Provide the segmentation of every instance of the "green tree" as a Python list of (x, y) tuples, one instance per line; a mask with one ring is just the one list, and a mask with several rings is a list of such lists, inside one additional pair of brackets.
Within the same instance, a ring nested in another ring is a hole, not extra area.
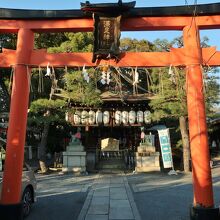
[(89, 82), (88, 82), (84, 80), (82, 75), (82, 71), (73, 71), (65, 75), (64, 78), (65, 84), (63, 92), (64, 96), (68, 98), (70, 100), (74, 102), (81, 103), (88, 106), (97, 106), (101, 104), (102, 102), (100, 95), (101, 95), (101, 91), (97, 89), (97, 84), (96, 86), (97, 81), (95, 73), (96, 72), (92, 69), (87, 70), (87, 71), (89, 75)]
[[(69, 100), (80, 102), (87, 105), (95, 105), (100, 101), (98, 91), (95, 90), (94, 77), (90, 76), (91, 80), (88, 84), (83, 79), (81, 71), (72, 71), (70, 74), (62, 71), (56, 68), (56, 74), (54, 69), (50, 67), (51, 72), (50, 79), (45, 76), (45, 70), (35, 69), (32, 74), (32, 87), (30, 108), (29, 123), (34, 123), (42, 129), (42, 137), (39, 146), (40, 159), (39, 162), (41, 169), (43, 173), (47, 172), (45, 160), (46, 147), (50, 125), (54, 122), (59, 123), (59, 122), (63, 123), (64, 117), (64, 110)], [(61, 52), (92, 51), (92, 33), (60, 33), (58, 34), (36, 34), (35, 48), (48, 48), (48, 52), (56, 53)], [(57, 99), (55, 93), (59, 86), (61, 87), (61, 96)]]
[(63, 42), (58, 46), (57, 47), (55, 46), (48, 48), (48, 51), (52, 53), (71, 52), (91, 52), (93, 48), (93, 34), (89, 32), (82, 32), (84, 33), (78, 32), (80, 33), (65, 33), (67, 40)]
[(182, 138), (184, 165), (184, 171), (188, 172), (189, 170), (190, 151), (189, 150), (189, 138), (187, 124), (187, 107), (185, 89), (185, 75), (184, 71), (179, 69), (175, 68), (169, 73), (169, 68), (160, 68), (153, 71), (152, 76), (154, 83), (152, 87), (153, 91), (157, 94), (154, 99), (150, 101), (150, 106), (153, 111), (153, 120), (158, 121), (162, 119), (169, 118), (174, 118), (179, 119), (180, 130)]
[(120, 47), (122, 51), (143, 52), (154, 51), (155, 49), (155, 45), (152, 43), (148, 41), (143, 39), (141, 40), (134, 39), (128, 38), (122, 38), (120, 42)]
[(8, 112), (9, 110), (9, 95), (6, 87), (4, 82), (2, 78), (0, 78), (0, 113), (3, 112)]
[(47, 140), (50, 124), (53, 122), (63, 122), (64, 120), (64, 116), (63, 118), (64, 112), (64, 108), (66, 104), (67, 103), (63, 100), (56, 100), (40, 99), (36, 99), (38, 100), (32, 102), (30, 107), (29, 116), (29, 123), (41, 128), (42, 130), (42, 135), (39, 147), (39, 162), (41, 169), (42, 172), (45, 173), (47, 172), (47, 167), (45, 162), (46, 160), (46, 150)]
[(59, 47), (61, 43), (62, 43), (68, 40), (68, 36), (67, 38), (66, 33), (60, 32), (58, 33), (35, 33), (35, 48), (37, 49), (53, 47)]
[[(164, 118), (168, 118), (172, 117), (178, 119), (182, 138), (183, 154), (183, 159), (184, 171), (188, 172), (190, 167), (189, 163), (190, 157), (189, 142), (189, 138), (187, 120), (187, 102), (185, 82), (185, 70), (182, 68), (170, 67), (170, 69), (166, 68), (153, 69), (152, 73), (152, 77), (153, 81), (152, 90), (157, 94), (155, 99), (150, 101), (150, 106), (154, 112), (153, 117), (154, 120), (158, 121)], [(211, 113), (212, 106), (217, 103), (216, 96), (219, 92), (219, 86), (217, 82), (215, 77), (210, 77), (209, 69), (205, 68), (204, 71), (205, 80), (204, 81), (206, 85), (205, 90), (206, 105), (206, 109), (207, 113)], [(177, 38), (173, 40), (175, 41), (169, 42), (166, 40), (155, 40), (155, 46), (159, 45), (158, 48), (159, 51), (169, 51), (171, 45), (176, 45), (181, 48), (182, 44), (182, 38)], [(205, 38), (202, 44), (205, 48), (207, 45), (207, 38)], [(214, 68), (212, 71), (216, 71)]]
[[(1, 84), (1, 89), (5, 90), (6, 91), (2, 93), (5, 95), (6, 95), (6, 99), (3, 101), (7, 102), (7, 105), (9, 105), (9, 102), (10, 98), (9, 98), (7, 93), (10, 93), (11, 88), (10, 88), (12, 84), (12, 72), (13, 72), (11, 68), (0, 68), (1, 76), (0, 82)], [(0, 50), (7, 49), (16, 49), (17, 35), (18, 34), (0, 34)], [(9, 108), (8, 106), (7, 110)]]
[(17, 34), (0, 34), (0, 46), (1, 48), (12, 49), (16, 49), (17, 41)]

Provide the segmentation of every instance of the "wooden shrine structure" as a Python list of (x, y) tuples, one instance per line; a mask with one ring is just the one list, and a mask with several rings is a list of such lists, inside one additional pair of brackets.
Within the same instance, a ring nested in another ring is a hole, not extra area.
[[(121, 67), (127, 66), (140, 67), (152, 67), (183, 66), (186, 70), (186, 81), (187, 103), (189, 123), (191, 157), (192, 161), (193, 181), (194, 199), (191, 214), (192, 219), (219, 219), (219, 209), (216, 209), (214, 205), (212, 179), (210, 167), (210, 160), (207, 131), (205, 107), (203, 89), (203, 79), (202, 66), (220, 66), (220, 51), (216, 51), (216, 47), (201, 48), (199, 34), (200, 30), (209, 29), (216, 29), (220, 28), (220, 3), (214, 4), (170, 7), (140, 8), (134, 8), (125, 13), (121, 19), (121, 31), (132, 31), (177, 30), (183, 32), (184, 48), (171, 48), (170, 52), (128, 52), (119, 54), (118, 61), (112, 59), (108, 61), (110, 65)], [(49, 32), (84, 32), (93, 31), (93, 20), (91, 16), (85, 14), (80, 10), (33, 10), (4, 9), (0, 9), (0, 33), (18, 33), (16, 50), (3, 49), (0, 55), (0, 68), (9, 68), (14, 67), (13, 86), (12, 91), (9, 121), (5, 167), (0, 210), (8, 210), (5, 215), (17, 214), (21, 208), (20, 202), (22, 169), (23, 163), (29, 93), (31, 68), (41, 66), (47, 66), (48, 62), (54, 67), (61, 67), (68, 66), (72, 67), (87, 66), (96, 66), (101, 64), (105, 64), (106, 60), (98, 60), (93, 64), (92, 59), (93, 53), (65, 53), (53, 54), (47, 53), (46, 49), (34, 50), (34, 33)]]

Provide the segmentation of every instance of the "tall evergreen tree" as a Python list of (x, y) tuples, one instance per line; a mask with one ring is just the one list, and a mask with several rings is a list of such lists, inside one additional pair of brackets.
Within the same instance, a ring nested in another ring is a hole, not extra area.
[[(42, 137), (39, 146), (39, 162), (42, 173), (47, 173), (46, 158), (46, 148), (49, 130), (51, 123), (55, 121), (58, 122), (64, 120), (64, 110), (67, 104), (67, 100), (74, 100), (84, 102), (84, 104), (94, 104), (98, 94), (93, 89), (94, 87), (91, 81), (86, 87), (81, 72), (77, 71), (72, 74), (67, 74), (64, 76), (63, 72), (59, 70), (54, 71), (53, 67), (50, 67), (51, 75), (50, 73), (50, 78), (44, 76), (46, 70), (36, 69), (34, 70), (32, 76), (32, 87), (30, 109), (29, 122), (37, 124), (42, 130)], [(91, 33), (60, 33), (56, 34), (36, 34), (35, 48), (48, 48), (48, 52), (54, 53), (67, 52), (92, 51), (92, 43), (93, 41)], [(65, 98), (62, 100), (54, 98), (54, 95), (59, 85), (59, 83), (64, 81), (61, 86), (67, 91), (62, 90)], [(83, 93), (78, 91), (83, 88)], [(57, 71), (60, 74), (56, 74)]]
[[(168, 118), (172, 117), (178, 119), (182, 138), (183, 154), (183, 159), (184, 171), (188, 172), (190, 168), (190, 163), (189, 165), (190, 158), (189, 137), (187, 121), (187, 108), (186, 85), (186, 78), (185, 69), (183, 68), (169, 67), (171, 68), (164, 68), (154, 69), (152, 73), (152, 77), (154, 82), (152, 88), (157, 94), (155, 99), (151, 100), (150, 105), (153, 111), (153, 119), (158, 121), (163, 118)], [(204, 68), (203, 70), (204, 74), (204, 78), (206, 105), (206, 113), (211, 114), (212, 106), (218, 102), (216, 98), (219, 91), (219, 85), (217, 82), (215, 77), (210, 77), (210, 69)], [(173, 40), (175, 41), (169, 42), (166, 40), (156, 40), (155, 45), (159, 51), (168, 51), (173, 44), (179, 47), (183, 47), (182, 38), (177, 38)], [(208, 39), (206, 37), (202, 42), (202, 47), (207, 47), (207, 43)], [(213, 73), (217, 69), (211, 69)]]

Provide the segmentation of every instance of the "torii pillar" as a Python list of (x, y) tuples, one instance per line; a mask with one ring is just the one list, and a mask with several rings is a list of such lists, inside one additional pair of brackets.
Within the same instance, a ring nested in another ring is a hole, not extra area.
[(194, 199), (193, 206), (191, 210), (191, 219), (200, 220), (217, 220), (219, 215), (218, 214), (219, 210), (214, 207), (212, 180), (210, 164), (210, 155), (209, 151), (207, 129), (205, 107), (204, 95), (203, 90), (203, 86), (202, 59), (202, 51), (200, 43), (199, 30), (196, 24), (195, 18), (192, 18), (192, 22), (191, 25), (185, 27), (183, 31), (184, 46), (185, 50), (186, 72), (186, 86), (187, 98), (188, 116), (189, 122), (190, 144), (192, 164), (193, 187), (194, 195)]
[(18, 33), (15, 70), (13, 78), (13, 85), (12, 90), (10, 110), (8, 132), (7, 136), (6, 157), (4, 171), (2, 191), (1, 202), (0, 207), (1, 219), (7, 220), (8, 219), (14, 219), (18, 220), (23, 219), (23, 205), (21, 202), (21, 186), (23, 165), (24, 155), (24, 149), (26, 133), (27, 115), (28, 106), (29, 98), (30, 76), (28, 73), (28, 67), (27, 65), (31, 56), (31, 52), (33, 48), (34, 42), (34, 34), (31, 30), (20, 28)]

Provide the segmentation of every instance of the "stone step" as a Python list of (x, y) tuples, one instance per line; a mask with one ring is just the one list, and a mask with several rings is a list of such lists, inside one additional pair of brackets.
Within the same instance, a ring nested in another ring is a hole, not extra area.
[(99, 163), (108, 164), (120, 164), (125, 162), (122, 160), (100, 160)]
[(124, 169), (100, 169), (99, 172), (101, 174), (120, 174), (124, 173)]
[(101, 160), (98, 164), (98, 169), (125, 169), (125, 164), (123, 160), (114, 159), (111, 159), (107, 160)]
[(124, 164), (118, 165), (120, 164), (116, 165), (112, 165), (106, 164), (105, 165), (101, 165), (101, 167), (99, 164), (98, 169), (125, 169), (125, 165)]

